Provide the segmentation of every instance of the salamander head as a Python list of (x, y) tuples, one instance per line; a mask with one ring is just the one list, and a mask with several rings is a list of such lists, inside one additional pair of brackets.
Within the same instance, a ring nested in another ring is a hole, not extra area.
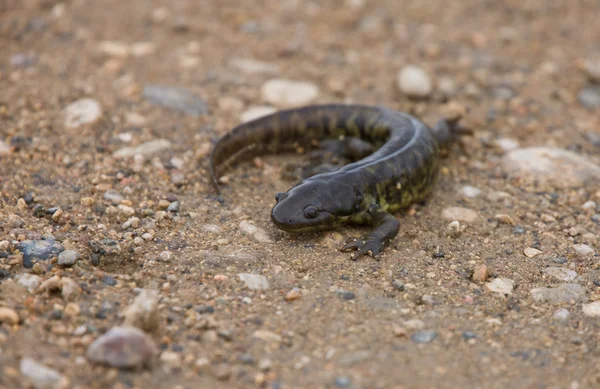
[(312, 181), (308, 180), (292, 188), (287, 193), (278, 193), (276, 197), (277, 203), (271, 211), (271, 220), (279, 229), (289, 232), (300, 232), (319, 231), (334, 228), (344, 223), (359, 209), (362, 199), (349, 184), (333, 181)]

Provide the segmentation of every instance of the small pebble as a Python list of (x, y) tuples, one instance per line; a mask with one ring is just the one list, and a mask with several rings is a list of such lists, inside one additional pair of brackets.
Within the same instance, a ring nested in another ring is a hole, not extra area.
[(410, 97), (418, 97), (420, 98), (429, 96), (433, 89), (433, 84), (429, 75), (420, 67), (413, 65), (407, 65), (398, 72), (397, 79), (397, 85), (401, 91)]
[(241, 281), (245, 283), (247, 288), (251, 290), (265, 290), (269, 288), (269, 284), (268, 280), (264, 276), (256, 274), (245, 273), (237, 274)]
[(586, 301), (587, 299), (585, 288), (578, 284), (562, 284), (556, 287), (552, 288), (543, 287), (531, 289), (530, 293), (533, 299), (538, 302), (563, 303), (567, 303), (571, 301), (579, 302)]
[(81, 287), (73, 280), (67, 277), (63, 277), (61, 280), (62, 297), (63, 297), (65, 301), (73, 301), (77, 299), (81, 295), (82, 291)]
[(185, 88), (157, 85), (146, 85), (143, 90), (142, 95), (153, 104), (165, 107), (177, 111), (182, 112), (193, 117), (198, 117), (208, 113), (208, 106), (201, 98)]
[(350, 386), (351, 384), (351, 382), (349, 378), (344, 376), (338, 376), (340, 377), (336, 377), (334, 381), (334, 385), (339, 388), (346, 388)]
[(160, 152), (171, 148), (171, 142), (166, 139), (157, 139), (151, 141), (145, 142), (136, 147), (127, 147), (116, 150), (113, 154), (113, 157), (118, 158), (126, 158), (133, 157), (139, 155), (143, 157), (147, 157)]
[(84, 98), (74, 102), (65, 108), (65, 126), (68, 128), (73, 129), (83, 125), (92, 124), (99, 120), (102, 115), (102, 109), (100, 105), (96, 100), (88, 98)]
[(600, 108), (600, 86), (596, 85), (589, 85), (586, 86), (578, 92), (577, 97), (581, 105), (590, 111), (594, 111)]
[(276, 112), (276, 108), (269, 106), (254, 106), (249, 108), (241, 114), (240, 118), (241, 122), (248, 122), (270, 114)]
[(497, 278), (492, 281), (485, 284), (486, 288), (491, 291), (497, 293), (507, 295), (511, 295), (514, 287), (514, 281), (510, 279), (502, 278)]
[(467, 223), (474, 223), (478, 218), (478, 214), (474, 211), (466, 208), (460, 207), (451, 207), (445, 208), (442, 212), (442, 218), (451, 221), (457, 221)]
[(61, 252), (58, 256), (58, 264), (65, 267), (72, 266), (80, 259), (80, 253), (74, 250), (66, 250)]
[(582, 308), (583, 309), (583, 313), (587, 316), (594, 317), (600, 317), (600, 301), (596, 301), (588, 304), (584, 304)]
[(576, 253), (581, 256), (589, 256), (595, 253), (595, 250), (589, 246), (585, 244), (575, 244), (573, 247)]
[(397, 279), (394, 279), (392, 282), (392, 286), (398, 291), (403, 291), (405, 287), (404, 283), (401, 281)]
[(16, 247), (23, 255), (23, 266), (26, 268), (33, 268), (33, 261), (47, 260), (57, 255), (64, 250), (64, 247), (58, 242), (47, 240), (26, 240), (19, 243)]
[(123, 314), (124, 318), (123, 324), (139, 328), (145, 331), (150, 332), (157, 328), (160, 320), (158, 310), (159, 295), (158, 291), (149, 289), (143, 289), (140, 294), (138, 294), (131, 304), (126, 308)]
[(524, 249), (524, 255), (530, 258), (532, 258), (542, 253), (542, 251), (531, 247), (528, 247)]
[(509, 225), (515, 225), (515, 222), (513, 218), (507, 214), (496, 214), (494, 217), (498, 222)]
[(102, 282), (105, 284), (109, 286), (114, 286), (118, 283), (117, 282), (113, 277), (106, 275), (102, 277)]
[(66, 388), (68, 384), (68, 379), (59, 372), (40, 363), (31, 358), (23, 357), (20, 362), (20, 371), (22, 375), (32, 382), (36, 389), (51, 389)]
[(298, 288), (294, 288), (288, 292), (285, 297), (285, 300), (288, 301), (293, 301), (301, 298), (302, 296), (301, 290)]
[(570, 314), (569, 310), (568, 310), (564, 308), (559, 308), (561, 309), (556, 310), (553, 315), (553, 319), (559, 322), (565, 322), (569, 320)]
[(272, 79), (263, 84), (261, 91), (263, 100), (270, 104), (281, 107), (288, 107), (305, 105), (315, 100), (319, 93), (318, 87), (314, 84), (307, 82), (301, 82), (283, 79)]
[(6, 307), (0, 307), (0, 323), (4, 323), (10, 325), (14, 325), (19, 323), (20, 319), (18, 314), (14, 309)]
[(142, 331), (134, 327), (114, 327), (95, 340), (87, 349), (87, 358), (92, 362), (109, 365), (118, 368), (126, 368), (141, 367), (149, 364), (153, 358), (157, 355), (157, 349), (152, 339)]
[(477, 267), (476, 267), (473, 273), (472, 279), (477, 282), (483, 282), (487, 280), (489, 276), (489, 272), (488, 267), (484, 264)]
[(575, 271), (562, 267), (550, 267), (543, 269), (543, 273), (544, 273), (562, 281), (572, 281), (577, 277), (577, 273)]
[(35, 293), (42, 281), (42, 277), (32, 274), (24, 273), (17, 276), (17, 280), (18, 284), (22, 285), (31, 293)]
[(479, 196), (482, 192), (480, 189), (470, 186), (463, 186), (459, 191), (459, 195), (460, 193), (463, 197), (470, 198), (475, 198)]
[(423, 331), (419, 331), (415, 333), (411, 336), (411, 339), (416, 343), (424, 344), (432, 342), (437, 336), (437, 335), (436, 331), (430, 330), (427, 330)]
[(454, 220), (448, 224), (446, 231), (446, 234), (451, 237), (455, 238), (459, 237), (461, 233), (461, 229), (460, 222), (456, 220)]

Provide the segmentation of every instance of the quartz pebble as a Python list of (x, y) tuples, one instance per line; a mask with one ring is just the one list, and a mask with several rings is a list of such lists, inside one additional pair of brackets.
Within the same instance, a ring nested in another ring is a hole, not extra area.
[(447, 220), (452, 221), (457, 221), (467, 223), (474, 223), (478, 218), (478, 214), (474, 211), (466, 208), (460, 207), (451, 207), (445, 208), (442, 212), (442, 217)]
[(138, 327), (146, 331), (152, 331), (157, 328), (159, 324), (158, 305), (159, 294), (157, 290), (144, 289), (124, 311), (124, 324), (130, 326)]
[(268, 280), (264, 276), (256, 274), (245, 273), (241, 273), (237, 275), (246, 285), (247, 288), (251, 290), (264, 290), (269, 288), (269, 284)]
[(426, 97), (430, 95), (433, 89), (433, 84), (429, 75), (420, 67), (413, 65), (407, 65), (400, 70), (397, 76), (397, 83), (400, 90), (407, 95), (411, 97)]
[(542, 253), (542, 251), (538, 249), (530, 247), (528, 247), (524, 249), (524, 253), (526, 257), (532, 258)]
[(95, 99), (85, 98), (76, 101), (67, 106), (65, 110), (65, 127), (73, 129), (88, 124), (94, 124), (102, 115), (102, 109), (100, 105)]
[(497, 293), (507, 295), (511, 295), (514, 287), (514, 281), (510, 279), (502, 278), (497, 278), (492, 281), (485, 284), (486, 288), (491, 291)]
[(319, 93), (318, 87), (312, 83), (295, 81), (283, 79), (272, 79), (263, 84), (261, 91), (263, 100), (270, 104), (281, 107), (288, 107), (304, 105), (309, 103), (316, 99)]
[(589, 256), (593, 254), (594, 254), (595, 250), (589, 246), (585, 244), (575, 244), (573, 247), (576, 253), (581, 256)]
[(240, 118), (241, 122), (248, 122), (270, 114), (276, 112), (276, 108), (269, 106), (254, 106), (249, 108), (241, 114)]
[(464, 197), (469, 198), (474, 198), (478, 197), (481, 193), (482, 192), (480, 189), (470, 186), (465, 186), (460, 189), (459, 193)]
[(596, 301), (588, 304), (584, 304), (582, 308), (583, 309), (583, 313), (587, 316), (594, 317), (600, 317), (600, 301)]

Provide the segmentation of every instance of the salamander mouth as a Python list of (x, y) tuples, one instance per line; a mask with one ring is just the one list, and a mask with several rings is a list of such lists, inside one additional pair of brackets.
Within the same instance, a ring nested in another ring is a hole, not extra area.
[(335, 218), (329, 212), (321, 211), (317, 218), (309, 220), (304, 220), (297, 218), (299, 217), (276, 205), (271, 212), (271, 219), (277, 228), (283, 231), (290, 232), (310, 232), (327, 230), (332, 228), (337, 225)]

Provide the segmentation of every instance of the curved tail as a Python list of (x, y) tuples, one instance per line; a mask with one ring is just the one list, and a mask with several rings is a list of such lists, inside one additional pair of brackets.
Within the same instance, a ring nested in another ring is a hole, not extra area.
[(308, 145), (312, 140), (348, 136), (358, 137), (370, 141), (377, 141), (387, 137), (390, 133), (385, 129), (377, 127), (378, 120), (382, 114), (381, 108), (375, 106), (357, 105), (328, 104), (326, 105), (315, 105), (279, 111), (275, 113), (241, 124), (222, 137), (214, 146), (209, 159), (209, 168), (213, 186), (216, 192), (220, 194), (217, 169), (222, 164), (234, 156), (245, 157), (290, 150), (295, 147)]

